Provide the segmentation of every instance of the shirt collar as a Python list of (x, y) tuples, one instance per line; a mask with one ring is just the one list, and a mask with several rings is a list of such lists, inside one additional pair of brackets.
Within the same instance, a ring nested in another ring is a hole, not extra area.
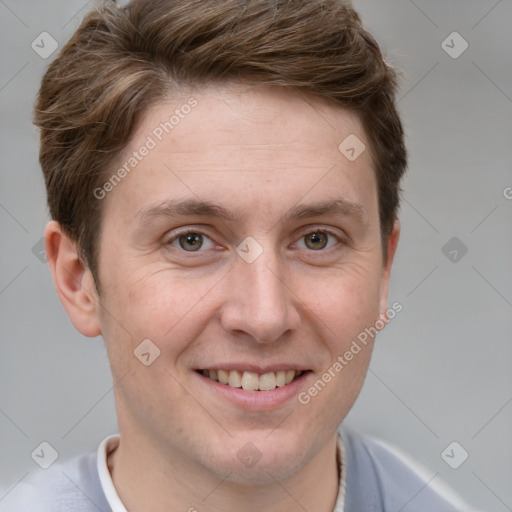
[[(97, 468), (101, 485), (107, 501), (113, 512), (127, 512), (115, 488), (107, 463), (107, 455), (116, 449), (119, 443), (120, 435), (113, 435), (104, 439), (100, 444), (97, 451)], [(346, 490), (347, 468), (347, 460), (345, 447), (343, 439), (340, 433), (337, 434), (337, 460), (339, 473), (341, 476), (336, 503), (333, 512), (344, 512), (344, 507)]]
[(118, 446), (120, 437), (119, 435), (113, 435), (103, 440), (98, 447), (97, 456), (97, 468), (101, 485), (107, 501), (112, 511), (113, 512), (128, 512), (120, 499), (118, 494), (114, 486), (113, 482), (107, 463), (107, 455), (111, 452)]

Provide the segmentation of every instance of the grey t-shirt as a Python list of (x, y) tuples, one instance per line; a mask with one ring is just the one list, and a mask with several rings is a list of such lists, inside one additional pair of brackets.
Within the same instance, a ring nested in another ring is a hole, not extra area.
[[(338, 449), (342, 448), (342, 477), (335, 512), (466, 512), (470, 509), (454, 496), (442, 491), (433, 478), (424, 477), (397, 453), (380, 442), (342, 429)], [(126, 512), (118, 497), (106, 466), (105, 441), (96, 453), (86, 454), (32, 475), (29, 481), (18, 483), (0, 502), (0, 512)]]

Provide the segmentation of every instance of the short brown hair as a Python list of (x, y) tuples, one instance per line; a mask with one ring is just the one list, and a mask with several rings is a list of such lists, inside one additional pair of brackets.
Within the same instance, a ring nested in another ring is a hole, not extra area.
[(385, 242), (391, 232), (399, 204), (400, 180), (406, 168), (406, 152), (402, 125), (395, 104), (397, 73), (386, 63), (374, 38), (362, 27), (361, 20), (347, 0), (134, 0), (122, 7), (110, 0), (105, 0), (87, 15), (44, 75), (35, 108), (35, 124), (41, 129), (40, 160), (46, 184), (50, 214), (77, 243), (82, 257), (97, 280), (97, 243), (101, 225), (101, 203), (92, 192), (104, 183), (110, 162), (128, 142), (142, 113), (152, 104), (167, 97), (181, 86), (198, 86), (216, 82), (242, 81), (246, 83), (286, 87), (318, 97), (355, 112), (361, 120), (370, 144), (378, 186), (380, 223), (385, 255)]

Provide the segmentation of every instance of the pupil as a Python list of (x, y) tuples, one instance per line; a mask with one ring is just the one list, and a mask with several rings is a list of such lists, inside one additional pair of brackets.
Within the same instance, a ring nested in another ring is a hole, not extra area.
[(179, 239), (180, 246), (185, 250), (192, 251), (198, 250), (202, 245), (202, 235), (195, 233), (188, 233), (188, 234), (180, 236)]
[(306, 244), (309, 248), (314, 249), (320, 249), (324, 248), (327, 244), (327, 236), (323, 233), (313, 233), (307, 237), (306, 240)]

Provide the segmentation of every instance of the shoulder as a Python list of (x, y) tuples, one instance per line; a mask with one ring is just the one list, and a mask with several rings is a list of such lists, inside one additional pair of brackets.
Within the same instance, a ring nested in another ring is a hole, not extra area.
[(109, 512), (110, 508), (105, 498), (98, 475), (96, 453), (90, 453), (75, 458), (61, 464), (55, 464), (45, 470), (39, 470), (32, 472), (25, 478), (11, 489), (3, 492), (4, 497), (0, 502), (0, 512), (62, 512), (72, 510), (78, 512)]
[(468, 511), (469, 507), (452, 491), (440, 481), (436, 473), (430, 472), (403, 452), (389, 444), (369, 437), (356, 434), (352, 431), (343, 428), (340, 432), (344, 442), (346, 452), (347, 470), (346, 512), (358, 510), (372, 511), (432, 512), (449, 512)]

